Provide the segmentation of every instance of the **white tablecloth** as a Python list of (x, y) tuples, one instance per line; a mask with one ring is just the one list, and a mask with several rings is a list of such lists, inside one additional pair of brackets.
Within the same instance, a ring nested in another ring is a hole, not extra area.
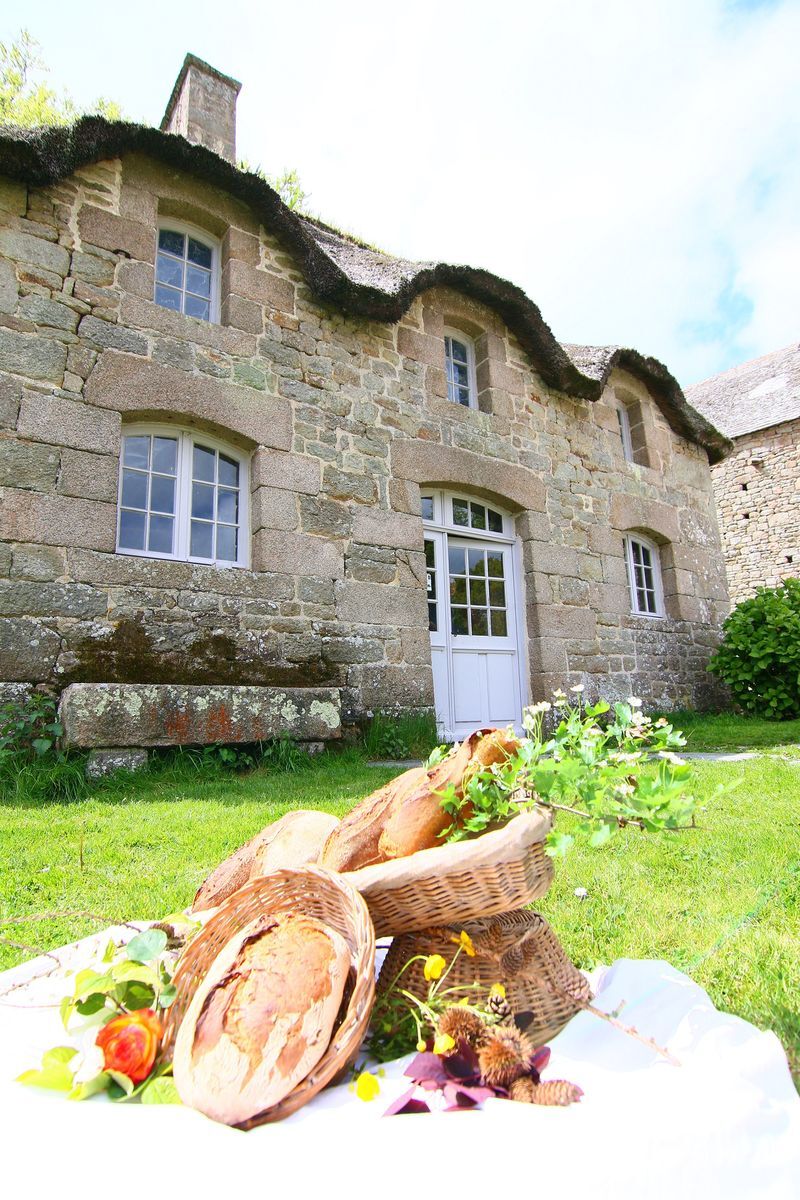
[(43, 958), (0, 976), (0, 1135), (3, 1147), (5, 1197), (153, 1196), (234, 1198), (347, 1196), (351, 1200), (436, 1196), (488, 1200), (535, 1199), (546, 1186), (549, 1198), (586, 1197), (779, 1200), (800, 1198), (800, 1106), (778, 1038), (714, 1008), (704, 990), (664, 962), (620, 960), (596, 977), (597, 1005), (610, 1012), (623, 1005), (622, 1018), (671, 1051), (682, 1063), (677, 1068), (591, 1014), (579, 1014), (552, 1043), (552, 1058), (544, 1078), (565, 1077), (584, 1088), (584, 1101), (567, 1109), (551, 1109), (492, 1099), (483, 1110), (381, 1118), (384, 1108), (410, 1083), (401, 1075), (408, 1059), (387, 1065), (378, 1098), (366, 1104), (344, 1085), (326, 1091), (288, 1121), (243, 1133), (215, 1124), (196, 1112), (176, 1106), (111, 1105), (100, 1098), (79, 1104), (11, 1082), (16, 1074), (39, 1063), (43, 1049), (66, 1042), (56, 1009), (45, 1006), (67, 988), (53, 975), (8, 992), (8, 987), (53, 965)]

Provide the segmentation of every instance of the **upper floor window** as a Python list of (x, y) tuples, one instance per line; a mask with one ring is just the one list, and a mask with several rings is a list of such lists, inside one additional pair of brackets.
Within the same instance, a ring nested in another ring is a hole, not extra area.
[(659, 550), (655, 544), (641, 537), (628, 535), (625, 540), (626, 564), (631, 597), (631, 610), (633, 614), (659, 617), (664, 615), (663, 591), (661, 578)]
[(626, 405), (619, 403), (616, 408), (616, 411), (624, 457), (627, 461), (631, 462), (635, 461), (631, 432), (630, 418)]
[(445, 331), (445, 355), (448, 397), (450, 401), (472, 408), (477, 407), (474, 359), (474, 350), (471, 340), (459, 332), (453, 330)]
[(139, 426), (128, 428), (123, 436), (120, 475), (117, 550), (125, 553), (229, 566), (246, 566), (248, 562), (248, 474), (246, 460), (236, 451), (200, 434), (167, 426)]
[(161, 306), (208, 321), (218, 321), (218, 298), (219, 294), (218, 271), (219, 254), (217, 244), (209, 235), (179, 222), (169, 221), (159, 227), (156, 266), (155, 300)]

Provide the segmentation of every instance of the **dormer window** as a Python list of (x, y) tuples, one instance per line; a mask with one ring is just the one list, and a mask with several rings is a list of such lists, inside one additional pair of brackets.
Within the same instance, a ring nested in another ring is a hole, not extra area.
[(463, 406), (473, 408), (477, 407), (474, 362), (474, 349), (471, 341), (466, 335), (454, 330), (445, 331), (445, 356), (448, 396), (449, 400)]
[(218, 321), (218, 247), (210, 236), (181, 223), (169, 221), (159, 228), (156, 264), (155, 301), (161, 306), (210, 322)]

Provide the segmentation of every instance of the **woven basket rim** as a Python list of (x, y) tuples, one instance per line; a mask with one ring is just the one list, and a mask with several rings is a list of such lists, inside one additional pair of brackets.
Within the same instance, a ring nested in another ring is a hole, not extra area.
[(500, 828), (486, 832), (474, 838), (421, 850), (407, 856), (364, 867), (356, 871), (343, 873), (342, 878), (361, 891), (378, 888), (388, 891), (404, 888), (421, 878), (490, 868), (506, 860), (517, 851), (520, 855), (532, 845), (543, 841), (552, 826), (552, 815), (548, 810), (536, 808), (531, 811), (520, 813)]
[[(188, 1011), (195, 991), (227, 944), (237, 934), (225, 928), (242, 913), (241, 929), (248, 923), (248, 904), (264, 898), (264, 912), (304, 912), (302, 889), (312, 884), (331, 905), (340, 905), (345, 923), (350, 926), (347, 941), (354, 984), (343, 1015), (333, 1032), (328, 1048), (310, 1072), (279, 1102), (240, 1126), (245, 1128), (288, 1115), (308, 1101), (337, 1076), (357, 1052), (366, 1031), (375, 992), (375, 930), (364, 897), (340, 874), (310, 863), (303, 867), (279, 868), (246, 884), (221, 904), (189, 944), (173, 977), (180, 994), (169, 1011), (163, 1049), (172, 1051), (179, 1026)], [(218, 931), (228, 934), (220, 946), (214, 947), (213, 943)], [(180, 997), (181, 988), (190, 988), (187, 997)], [(293, 883), (296, 887), (296, 900), (292, 894)]]

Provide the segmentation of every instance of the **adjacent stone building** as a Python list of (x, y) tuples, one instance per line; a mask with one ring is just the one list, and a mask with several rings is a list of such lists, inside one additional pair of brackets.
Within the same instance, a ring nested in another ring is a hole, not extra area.
[(689, 401), (734, 443), (732, 454), (713, 468), (712, 475), (720, 523), (731, 602), (735, 604), (752, 595), (758, 586), (776, 586), (787, 578), (800, 576), (800, 345), (796, 344), (746, 363), (687, 389)]
[(84, 117), (68, 130), (4, 131), (0, 140), (0, 680), (69, 690), (81, 710), (66, 717), (79, 742), (114, 709), (114, 740), (158, 742), (151, 722), (163, 707), (162, 740), (237, 740), (266, 727), (250, 717), (231, 720), (231, 689), (251, 688), (238, 712), (303, 713), (340, 713), (345, 726), (376, 710), (434, 708), (446, 733), (519, 718), (522, 703), (579, 682), (592, 694), (639, 695), (655, 705), (704, 705), (712, 695), (705, 667), (728, 604), (709, 469), (729, 448), (725, 438), (692, 408), (666, 367), (629, 349), (560, 346), (527, 295), (482, 269), (393, 259), (287, 209), (265, 181), (234, 166), (236, 82), (188, 56), (160, 130)]

